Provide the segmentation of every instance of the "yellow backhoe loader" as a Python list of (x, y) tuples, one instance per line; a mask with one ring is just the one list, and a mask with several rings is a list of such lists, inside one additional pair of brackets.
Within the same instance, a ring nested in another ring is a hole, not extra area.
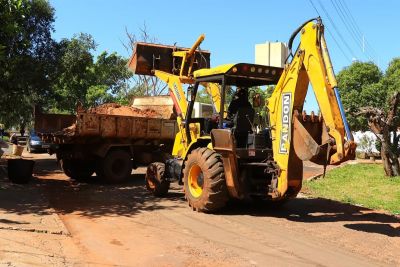
[[(239, 199), (256, 198), (268, 199), (277, 203), (296, 196), (301, 189), (303, 174), (303, 161), (310, 160), (320, 165), (337, 164), (355, 157), (355, 144), (345, 116), (324, 36), (324, 27), (319, 17), (306, 22), (293, 33), (288, 44), (290, 55), (284, 68), (280, 68), (246, 63), (230, 64), (209, 68), (209, 53), (196, 49), (205, 37), (201, 37), (191, 49), (180, 49), (173, 47), (171, 52), (160, 53), (160, 49), (132, 56), (131, 66), (134, 70), (138, 69), (140, 58), (148, 70), (144, 74), (157, 76), (168, 84), (170, 93), (176, 105), (179, 129), (170, 158), (165, 161), (150, 164), (146, 176), (148, 190), (159, 196), (166, 194), (171, 181), (177, 180), (184, 186), (185, 196), (190, 206), (195, 210), (205, 212), (213, 212), (225, 206), (229, 199)], [(193, 108), (200, 85), (206, 86), (213, 99), (215, 110), (219, 115), (217, 123), (209, 118), (192, 118)], [(249, 101), (250, 88), (265, 85), (276, 85), (271, 97), (266, 102), (268, 124), (260, 126), (254, 124), (255, 108), (260, 106), (258, 93)], [(310, 82), (321, 111), (319, 116), (304, 114), (303, 107)], [(225, 101), (228, 86), (238, 88), (227, 109)], [(296, 35), (300, 35), (298, 48), (292, 54), (292, 45)], [(190, 96), (187, 101), (183, 88), (183, 84), (190, 84)], [(172, 59), (169, 67), (163, 57)]]

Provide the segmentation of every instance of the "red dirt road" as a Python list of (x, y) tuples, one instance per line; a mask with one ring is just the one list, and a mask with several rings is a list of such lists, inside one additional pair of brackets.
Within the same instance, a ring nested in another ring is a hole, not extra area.
[[(63, 249), (67, 255), (59, 265), (122, 266), (387, 266), (400, 266), (400, 224), (398, 218), (379, 212), (323, 199), (308, 198), (301, 196), (279, 209), (272, 207), (265, 203), (232, 203), (218, 215), (212, 215), (193, 212), (187, 206), (182, 192), (176, 184), (166, 198), (160, 199), (154, 198), (145, 191), (143, 169), (139, 169), (128, 183), (116, 185), (107, 185), (96, 182), (95, 177), (86, 183), (79, 183), (68, 180), (58, 169), (54, 160), (44, 155), (35, 155), (37, 172), (35, 180), (28, 186), (36, 188), (48, 202), (50, 207), (58, 214), (70, 234), (69, 242), (63, 242)], [(37, 212), (41, 207), (37, 205), (33, 208), (25, 207), (24, 213)]]

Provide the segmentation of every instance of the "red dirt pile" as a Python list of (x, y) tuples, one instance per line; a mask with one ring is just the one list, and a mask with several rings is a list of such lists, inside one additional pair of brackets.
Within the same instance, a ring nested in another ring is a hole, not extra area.
[(148, 109), (140, 109), (132, 107), (127, 106), (123, 106), (116, 103), (105, 103), (107, 104), (100, 105), (96, 107), (88, 109), (87, 113), (104, 114), (112, 115), (129, 116), (139, 117), (158, 118), (162, 118), (162, 115), (155, 111), (156, 110)]
[[(105, 103), (107, 104), (100, 105), (96, 107), (90, 108), (86, 111), (83, 109), (77, 112), (85, 112), (93, 114), (102, 114), (111, 115), (128, 116), (138, 117), (155, 118), (162, 118), (162, 115), (154, 110), (149, 108), (143, 109), (136, 108), (127, 106), (123, 106), (119, 104), (115, 103)], [(76, 133), (76, 125), (75, 123), (70, 126), (62, 130), (62, 135), (69, 136), (74, 136)]]
[(71, 136), (75, 134), (76, 130), (76, 125), (74, 122), (72, 125), (66, 128), (65, 128), (62, 130), (64, 135)]

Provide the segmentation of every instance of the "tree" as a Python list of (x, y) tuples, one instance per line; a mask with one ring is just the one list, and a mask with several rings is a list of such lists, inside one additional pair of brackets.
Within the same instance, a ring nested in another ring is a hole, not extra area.
[(78, 102), (86, 106), (95, 105), (110, 101), (128, 102), (125, 98), (130, 90), (130, 79), (132, 75), (126, 67), (127, 60), (115, 53), (102, 52), (95, 60), (94, 53), (97, 45), (90, 34), (79, 34), (70, 39), (64, 39), (59, 42), (54, 41), (51, 36), (53, 31), (54, 15), (54, 10), (47, 0), (0, 0), (0, 106), (0, 121), (5, 123), (7, 127), (28, 124), (32, 119), (34, 105), (39, 105), (46, 111), (68, 112), (73, 113)]
[(74, 36), (71, 40), (65, 39), (62, 40), (59, 45), (59, 53), (58, 72), (57, 79), (54, 85), (56, 96), (56, 102), (54, 103), (58, 109), (63, 109), (73, 113), (78, 102), (86, 105), (86, 94), (89, 87), (93, 85), (93, 81), (94, 79), (92, 70), (94, 65), (92, 51), (96, 50), (96, 44), (91, 35), (82, 33), (79, 35)]
[[(86, 96), (87, 104), (90, 106), (101, 104), (108, 102), (117, 102), (128, 105), (130, 102), (131, 97), (129, 93), (131, 90), (130, 80), (133, 75), (131, 71), (126, 66), (128, 60), (120, 56), (116, 52), (109, 54), (104, 51), (98, 56), (93, 68), (93, 72), (95, 80), (94, 83), (97, 84), (89, 88)], [(97, 95), (97, 97), (93, 96)]]
[(396, 132), (400, 126), (400, 108), (398, 107), (400, 104), (400, 59), (394, 59), (390, 64), (384, 75), (381, 72), (377, 66), (370, 62), (366, 63), (356, 62), (343, 70), (338, 75), (338, 84), (341, 89), (342, 100), (347, 113), (350, 126), (354, 130), (365, 130), (370, 129), (377, 137), (380, 143), (381, 153), (385, 172), (387, 176), (395, 176), (400, 175), (400, 165), (398, 159), (400, 155), (399, 146), (399, 137)]
[(197, 102), (209, 104), (212, 104), (212, 98), (210, 94), (208, 93), (206, 88), (202, 86), (198, 90), (195, 101)]
[(387, 176), (400, 176), (399, 149), (399, 136), (397, 135), (397, 131), (400, 125), (399, 120), (400, 91), (399, 91), (392, 94), (388, 104), (388, 110), (385, 111), (384, 108), (368, 107), (361, 107), (359, 114), (364, 114), (368, 120), (368, 124), (371, 130), (377, 137), (381, 144), (381, 155), (385, 172)]
[(109, 54), (104, 50), (97, 58), (96, 62), (95, 62), (93, 71), (95, 76), (95, 82), (98, 84), (102, 84), (107, 86), (109, 91), (113, 94), (116, 94), (122, 91), (125, 91), (129, 88), (128, 81), (132, 76), (131, 72), (126, 66), (128, 60), (120, 56), (115, 52)]
[(382, 78), (382, 73), (374, 63), (370, 62), (354, 62), (348, 67), (339, 72), (337, 76), (338, 84), (343, 104), (347, 112), (347, 119), (353, 131), (362, 130), (364, 131), (368, 129), (368, 125), (366, 119), (362, 116), (356, 115), (360, 107), (373, 105), (380, 106), (384, 105), (386, 100), (385, 93), (385, 88), (380, 85), (379, 83)]
[(57, 81), (55, 85), (56, 100), (54, 104), (58, 110), (66, 110), (72, 113), (74, 112), (78, 103), (80, 103), (85, 107), (93, 106), (118, 100), (123, 102), (122, 97), (129, 87), (129, 80), (133, 74), (126, 68), (127, 60), (123, 58), (116, 53), (109, 54), (105, 51), (98, 55), (95, 62), (93, 54), (97, 46), (92, 36), (88, 34), (81, 33), (70, 40), (66, 39), (62, 40), (59, 45), (60, 56)]
[(360, 113), (366, 115), (370, 129), (376, 134), (380, 142), (381, 154), (384, 166), (385, 172), (387, 176), (400, 176), (400, 166), (399, 159), (400, 153), (399, 142), (400, 136), (397, 132), (400, 126), (400, 58), (394, 58), (389, 64), (384, 76), (380, 82), (380, 86), (385, 89), (386, 101), (381, 105), (372, 104), (362, 108)]
[(54, 11), (47, 1), (43, 0), (0, 0), (0, 93), (2, 97), (0, 99), (0, 120), (8, 126), (15, 126), (29, 122), (32, 115), (32, 107), (34, 103), (46, 101), (46, 97), (51, 94), (51, 82), (54, 77), (53, 70), (55, 62), (55, 43), (51, 38), (51, 34), (53, 30), (54, 15)]

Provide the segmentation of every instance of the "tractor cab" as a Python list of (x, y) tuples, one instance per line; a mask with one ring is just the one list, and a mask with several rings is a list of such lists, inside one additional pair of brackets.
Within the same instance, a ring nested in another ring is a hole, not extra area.
[[(276, 181), (278, 168), (274, 165), (270, 132), (268, 128), (257, 129), (254, 122), (255, 116), (255, 110), (261, 106), (260, 95), (256, 93), (250, 98), (250, 93), (255, 92), (255, 87), (276, 84), (281, 76), (283, 69), (279, 68), (260, 65), (240, 63), (241, 64), (230, 64), (208, 69), (201, 69), (194, 72), (195, 83), (191, 93), (186, 120), (186, 128), (191, 123), (199, 123), (191, 115), (199, 84), (213, 83), (219, 85), (220, 95), (219, 119), (215, 128), (210, 131), (212, 149), (221, 156), (225, 172), (226, 180), (231, 182), (232, 186), (228, 185), (228, 190), (232, 196), (240, 199), (249, 196), (260, 196), (267, 197), (266, 188), (273, 190), (272, 181)], [(236, 87), (236, 91), (233, 95), (232, 100), (225, 104), (228, 91)], [(186, 135), (191, 143), (190, 136)], [(273, 170), (270, 174), (268, 170)]]
[[(191, 93), (193, 97), (189, 104), (186, 121), (186, 125), (197, 121), (192, 117), (193, 109), (193, 104), (200, 84), (212, 83), (219, 85), (220, 105), (219, 110), (218, 123), (214, 123), (214, 128), (219, 129), (229, 129), (234, 134), (236, 147), (241, 148), (246, 148), (248, 144), (249, 134), (255, 134), (257, 125), (253, 122), (256, 116), (255, 108), (260, 108), (261, 104), (261, 96), (253, 88), (260, 86), (271, 85), (276, 84), (280, 77), (283, 69), (281, 68), (252, 64), (241, 63), (237, 64), (226, 64), (213, 68), (205, 69), (201, 69), (194, 72), (195, 84)], [(230, 101), (226, 101), (228, 92), (231, 93), (233, 88), (235, 90)], [(252, 101), (249, 101), (249, 96)], [(208, 130), (207, 133), (212, 132)]]

